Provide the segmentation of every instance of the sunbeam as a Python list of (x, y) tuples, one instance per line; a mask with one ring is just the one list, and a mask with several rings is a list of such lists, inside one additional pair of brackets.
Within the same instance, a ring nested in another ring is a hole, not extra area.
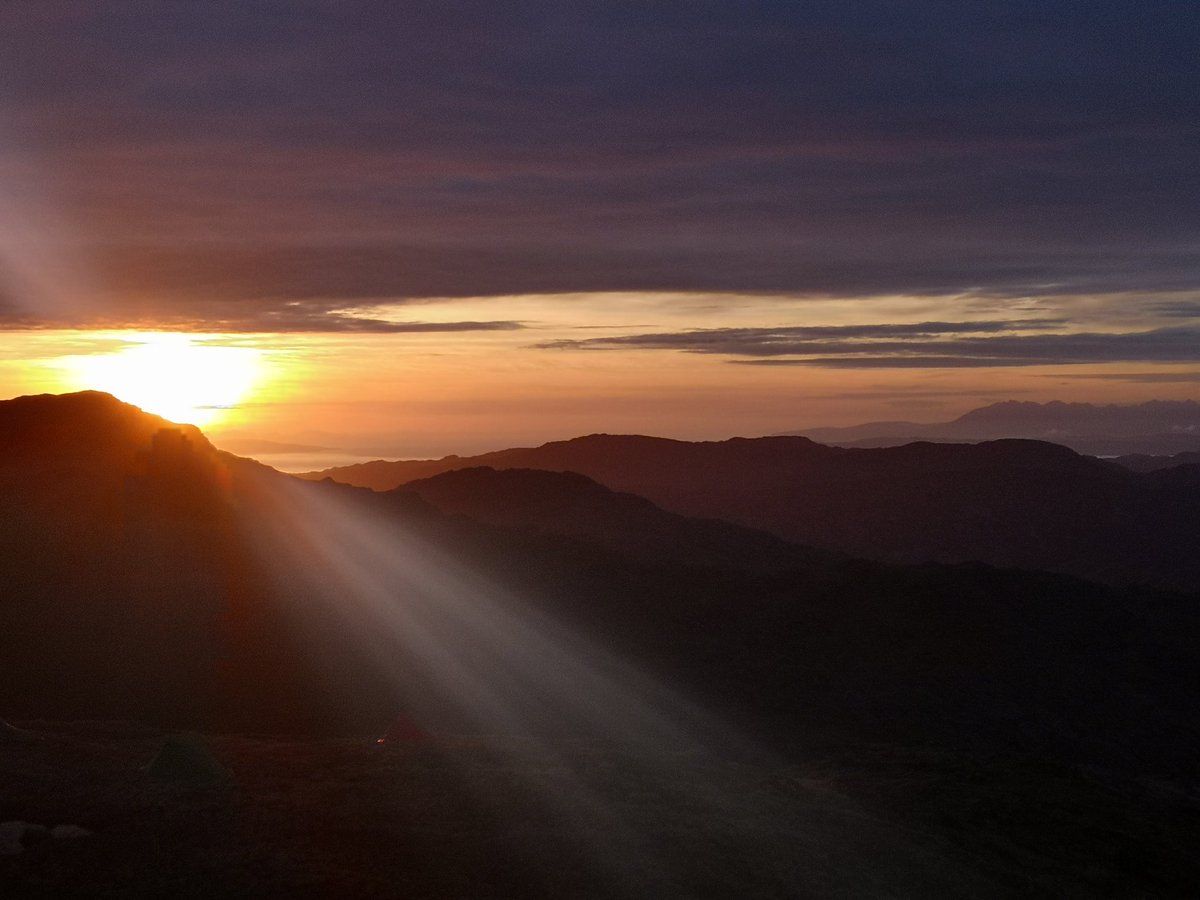
[(253, 535), (276, 576), (294, 589), (299, 581), (309, 607), (294, 609), (295, 615), (334, 619), (384, 666), (417, 667), (424, 683), (432, 687), (480, 732), (504, 734), (575, 733), (662, 745), (690, 746), (703, 734), (709, 735), (729, 730), (704, 710), (475, 572), (463, 559), (451, 557), (393, 519), (364, 509), (350, 489), (290, 482), (270, 487), (269, 515)]
[[(391, 683), (403, 713), (438, 732), (485, 735), (543, 761), (542, 767), (527, 767), (528, 778), (548, 766), (556, 772), (558, 788), (540, 798), (548, 812), (577, 833), (598, 868), (612, 880), (677, 889), (677, 873), (662, 858), (654, 836), (625, 821), (620, 810), (595, 791), (576, 760), (558, 750), (566, 740), (597, 742), (620, 753), (627, 776), (678, 793), (674, 801), (713, 821), (749, 819), (751, 786), (737, 778), (735, 760), (768, 760), (769, 754), (695, 703), (475, 571), (464, 559), (451, 556), (391, 517), (368, 509), (362, 493), (337, 486), (264, 479), (263, 513), (248, 532), (272, 574), (273, 587), (289, 598), (289, 611), (315, 658), (332, 657), (349, 650)], [(350, 645), (332, 649), (339, 634), (349, 636)], [(724, 772), (717, 786), (711, 772)]]

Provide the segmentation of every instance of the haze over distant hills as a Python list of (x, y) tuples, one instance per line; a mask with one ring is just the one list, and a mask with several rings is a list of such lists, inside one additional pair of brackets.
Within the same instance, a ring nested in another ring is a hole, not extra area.
[(1085, 403), (1006, 401), (975, 409), (951, 421), (939, 423), (919, 423), (904, 421), (881, 421), (846, 427), (813, 428), (784, 433), (805, 436), (822, 443), (836, 446), (887, 447), (918, 441), (975, 442), (1005, 438), (1025, 438), (1055, 442), (1089, 455), (1112, 456), (1131, 454), (1166, 455), (1189, 451), (1200, 451), (1200, 403), (1193, 401), (1154, 401), (1133, 405), (1097, 405)]
[(593, 435), (572, 440), (463, 458), (368, 463), (301, 476), (387, 490), (442, 472), (479, 466), (578, 472), (614, 490), (644, 496), (673, 513), (723, 520), (771, 532), (787, 540), (868, 559), (903, 563), (980, 561), (998, 565), (1062, 572), (1115, 583), (1138, 582), (1188, 590), (1200, 590), (1200, 484), (1167, 471), (1144, 475), (1043, 441), (1005, 440), (971, 444), (918, 443), (895, 448), (855, 449), (828, 447), (801, 437), (778, 437), (694, 443), (639, 436)]

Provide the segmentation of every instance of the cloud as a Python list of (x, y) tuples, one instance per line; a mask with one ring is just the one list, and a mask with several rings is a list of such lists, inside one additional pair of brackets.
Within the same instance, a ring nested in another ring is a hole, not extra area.
[(430, 322), (389, 320), (337, 312), (293, 312), (289, 310), (267, 310), (250, 319), (210, 319), (189, 323), (198, 331), (201, 325), (224, 332), (407, 334), (503, 331), (519, 330), (525, 327), (522, 323), (508, 320), (484, 321)]
[(960, 390), (927, 391), (918, 389), (910, 390), (901, 389), (881, 391), (846, 391), (823, 395), (819, 394), (807, 395), (806, 400), (849, 400), (864, 401), (879, 400), (891, 402), (902, 402), (911, 399), (925, 399), (943, 401), (948, 399), (979, 398), (997, 397), (1003, 399), (1015, 394), (1026, 394), (1033, 393), (1032, 389), (1005, 387), (996, 391)]
[(734, 364), (765, 366), (804, 366), (833, 369), (939, 369), (1017, 367), (1056, 364), (1062, 361), (1051, 361), (1034, 357), (1020, 358), (972, 358), (946, 355), (942, 356), (889, 356), (871, 357), (867, 356), (839, 357), (778, 358), (753, 360), (732, 360)]
[(1200, 300), (1180, 300), (1163, 302), (1152, 304), (1152, 309), (1155, 314), (1169, 318), (1200, 318)]
[(9, 183), (46, 188), (39, 195), (72, 230), (72, 241), (48, 243), (79, 269), (84, 287), (104, 309), (132, 302), (160, 316), (199, 300), (223, 297), (266, 309), (277, 299), (463, 296), (611, 290), (747, 291), (840, 296), (978, 291), (1011, 298), (1048, 293), (1189, 290), (1200, 288), (1194, 242), (1200, 223), (1196, 98), (1200, 93), (1200, 6), (1155, 0), (1128, 3), (1031, 0), (997, 4), (901, 0), (595, 5), (550, 2), (441, 4), (322, 0), (302, 4), (115, 0), (102, 9), (68, 0), (0, 4), (0, 32), (10, 38), (0, 62), (0, 173)]
[(1200, 383), (1200, 371), (1169, 371), (1164, 372), (1115, 373), (1060, 373), (1044, 376), (1062, 379), (1066, 378), (1084, 380), (1093, 380), (1114, 381), (1126, 383), (1153, 384)]
[(967, 334), (1010, 331), (1043, 330), (1064, 325), (1065, 319), (1034, 319), (1021, 321), (934, 322), (821, 326), (790, 326), (770, 328), (723, 328), (671, 333), (649, 334), (547, 342), (537, 345), (540, 349), (610, 349), (618, 347), (637, 347), (647, 349), (678, 349), (692, 352), (773, 355), (790, 353), (813, 346), (825, 346), (832, 340), (845, 341), (868, 338), (926, 338), (950, 334)]
[(372, 314), (372, 306), (346, 309), (344, 300), (308, 301), (286, 300), (260, 304), (213, 301), (147, 309), (134, 306), (93, 312), (91, 316), (57, 317), (45, 314), (38, 316), (17, 309), (0, 307), (0, 328), (9, 331), (81, 327), (110, 330), (135, 329), (165, 329), (199, 332), (252, 333), (275, 333), (402, 334), (515, 331), (526, 327), (523, 323), (511, 320), (421, 321), (382, 318)]
[(1117, 362), (1200, 362), (1200, 328), (1181, 327), (1132, 332), (1021, 333), (1062, 326), (1059, 320), (1031, 320), (1024, 322), (945, 322), (817, 327), (719, 329), (547, 342), (539, 346), (545, 349), (624, 349), (669, 350), (747, 358), (731, 360), (740, 364), (837, 368), (953, 368), (1008, 367)]

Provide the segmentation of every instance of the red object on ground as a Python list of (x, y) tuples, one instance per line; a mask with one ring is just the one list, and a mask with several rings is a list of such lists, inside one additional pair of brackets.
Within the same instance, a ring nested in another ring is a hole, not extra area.
[(432, 740), (433, 736), (405, 717), (399, 717), (387, 732), (377, 739), (376, 743), (381, 745), (397, 743), (420, 743)]

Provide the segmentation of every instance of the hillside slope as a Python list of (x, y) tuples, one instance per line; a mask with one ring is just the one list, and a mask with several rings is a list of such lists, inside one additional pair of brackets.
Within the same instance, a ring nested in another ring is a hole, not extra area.
[(385, 491), (438, 472), (481, 466), (579, 472), (611, 489), (643, 496), (669, 511), (684, 515), (719, 519), (772, 532), (786, 540), (864, 558), (903, 563), (975, 561), (1071, 574), (1113, 583), (1139, 582), (1175, 589), (1200, 590), (1200, 488), (1143, 475), (1039, 441), (1007, 440), (968, 445), (922, 443), (874, 450), (834, 449), (797, 437), (741, 439), (709, 443), (692, 443), (636, 436), (594, 435), (537, 447), (506, 450), (469, 458), (368, 463), (309, 475)]
[(445, 514), (462, 515), (485, 524), (529, 528), (544, 533), (579, 537), (638, 560), (660, 563), (669, 562), (753, 570), (773, 570), (831, 564), (841, 558), (835, 554), (809, 549), (781, 540), (771, 534), (717, 520), (696, 519), (665, 512), (643, 497), (612, 491), (578, 473), (525, 469), (475, 468), (448, 471), (432, 477), (409, 482), (396, 491), (412, 494)]
[[(1107, 588), (1065, 577), (975, 566), (904, 567), (800, 555), (787, 567), (747, 567), (703, 552), (713, 524), (684, 521), (572, 477), (476, 472), (424, 486), (431, 498), (303, 482), (216, 451), (195, 435), (100, 397), (41, 399), (43, 425), (71, 438), (39, 454), (4, 457), (5, 538), (0, 546), (0, 652), (7, 670), (0, 682), (0, 718), (132, 719), (214, 730), (344, 733), (382, 730), (401, 708), (437, 729), (604, 736), (657, 734), (698, 705), (737, 731), (773, 745), (897, 742), (980, 752), (1002, 748), (1056, 764), (1098, 763), (1137, 773), (1194, 771), (1200, 608), (1194, 597)], [(665, 553), (638, 554), (573, 523), (581, 497), (589, 509), (614, 511), (602, 530), (652, 526)], [(432, 506), (456, 494), (474, 517), (443, 515)], [(77, 418), (106, 433), (76, 441)]]

